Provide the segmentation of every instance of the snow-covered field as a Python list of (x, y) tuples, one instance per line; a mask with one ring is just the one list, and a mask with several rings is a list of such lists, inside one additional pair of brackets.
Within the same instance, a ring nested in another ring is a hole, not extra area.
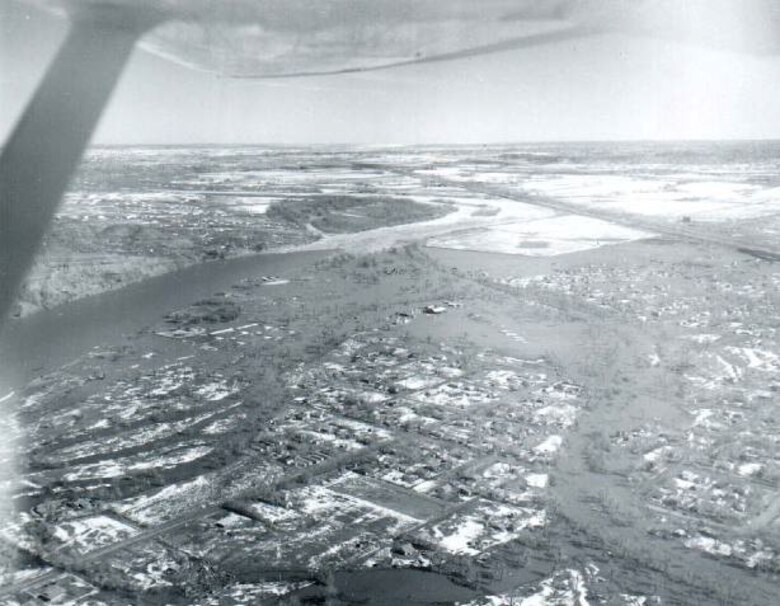
[(443, 178), (454, 183), (479, 184), (507, 187), (518, 192), (541, 196), (592, 209), (675, 220), (686, 216), (704, 221), (722, 221), (763, 217), (780, 212), (780, 188), (758, 179), (750, 171), (726, 165), (709, 167), (696, 166), (687, 171), (685, 165), (673, 165), (674, 170), (657, 170), (658, 166), (640, 164), (622, 167), (612, 164), (606, 172), (603, 166), (584, 164), (577, 167), (564, 165), (552, 169), (540, 170), (536, 167), (525, 165), (515, 167), (497, 164), (495, 168), (454, 163), (417, 171), (419, 175)]
[(152, 525), (180, 515), (197, 506), (197, 504), (211, 498), (214, 492), (215, 476), (206, 474), (187, 481), (169, 485), (151, 494), (145, 494), (119, 502), (114, 507), (118, 512), (142, 524)]
[(653, 236), (649, 233), (620, 226), (598, 219), (569, 215), (555, 215), (543, 218), (497, 224), (493, 226), (448, 234), (430, 239), (427, 244), (433, 247), (532, 256), (553, 256), (587, 250), (611, 244), (617, 244)]
[(692, 180), (683, 178), (653, 179), (613, 175), (581, 175), (572, 174), (534, 177), (521, 183), (524, 191), (595, 209), (667, 219), (678, 220), (686, 216), (702, 221), (722, 221), (762, 217), (780, 212), (780, 188), (763, 186), (745, 182)]
[(170, 469), (199, 459), (210, 453), (214, 448), (200, 444), (196, 444), (167, 451), (152, 451), (127, 457), (107, 459), (100, 462), (74, 466), (62, 477), (66, 481), (71, 482), (87, 480), (113, 478), (144, 470), (161, 470)]
[(390, 508), (350, 495), (338, 491), (338, 482), (331, 489), (321, 486), (309, 486), (295, 491), (289, 496), (302, 513), (326, 523), (348, 523), (355, 526), (365, 525), (382, 520), (387, 526), (387, 531), (394, 535), (423, 521)]
[(257, 583), (234, 583), (223, 588), (219, 595), (208, 598), (196, 606), (219, 606), (226, 603), (237, 604), (248, 604), (257, 603), (261, 600), (271, 600), (311, 585), (311, 581), (288, 582), (284, 581), (268, 581)]
[(546, 511), (501, 504), (483, 500), (466, 513), (459, 513), (454, 516), (436, 524), (422, 532), (423, 536), (435, 542), (443, 549), (451, 553), (475, 556), (493, 547), (516, 539), (521, 531), (546, 526)]
[(105, 515), (99, 515), (93, 517), (76, 519), (61, 523), (53, 528), (53, 537), (62, 544), (62, 548), (66, 548), (82, 554), (125, 540), (138, 532), (136, 528)]
[[(599, 570), (594, 564), (589, 564), (582, 569), (564, 569), (556, 571), (549, 577), (543, 580), (535, 587), (522, 588), (507, 594), (487, 596), (475, 600), (463, 606), (587, 606), (601, 602), (600, 596), (591, 597), (590, 592), (597, 593), (598, 585), (604, 582), (603, 578), (598, 576)], [(657, 597), (623, 593), (610, 596), (609, 604), (617, 606), (648, 606), (661, 603)]]

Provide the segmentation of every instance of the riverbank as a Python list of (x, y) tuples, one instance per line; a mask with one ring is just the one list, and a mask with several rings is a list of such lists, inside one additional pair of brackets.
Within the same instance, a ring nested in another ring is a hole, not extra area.
[(332, 254), (331, 250), (306, 252), (267, 253), (202, 263), (154, 277), (111, 291), (63, 304), (7, 323), (0, 341), (0, 361), (9, 382), (15, 376), (15, 381), (26, 382), (45, 370), (55, 368), (76, 358), (91, 348), (106, 343), (116, 343), (157, 321), (165, 313), (227, 289), (244, 279), (268, 275), (282, 276), (310, 265)]

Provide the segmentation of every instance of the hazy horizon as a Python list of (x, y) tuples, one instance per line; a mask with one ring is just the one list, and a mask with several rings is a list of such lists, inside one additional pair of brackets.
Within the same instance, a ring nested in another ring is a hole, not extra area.
[(175, 141), (168, 143), (142, 142), (130, 143), (96, 142), (89, 147), (137, 146), (163, 147), (184, 145), (205, 147), (218, 145), (229, 146), (267, 146), (271, 147), (302, 146), (322, 147), (326, 146), (387, 147), (451, 146), (501, 146), (542, 144), (547, 145), (556, 144), (649, 143), (674, 144), (689, 143), (761, 143), (780, 142), (780, 136), (767, 138), (723, 138), (677, 139), (548, 139), (468, 142), (460, 142), (456, 141), (446, 142), (393, 143), (387, 142), (359, 143), (344, 141), (301, 143), (280, 141), (276, 142), (252, 142), (218, 141), (191, 142)]
[[(780, 139), (780, 77), (780, 57), (751, 56), (623, 35), (608, 35), (454, 61), (346, 75), (276, 80), (229, 79), (180, 66), (141, 50), (135, 51), (94, 137), (95, 144), (316, 144), (345, 145), (492, 144), (577, 141), (767, 140)], [(0, 6), (0, 138), (5, 139), (66, 33), (66, 22), (25, 4), (12, 2)]]

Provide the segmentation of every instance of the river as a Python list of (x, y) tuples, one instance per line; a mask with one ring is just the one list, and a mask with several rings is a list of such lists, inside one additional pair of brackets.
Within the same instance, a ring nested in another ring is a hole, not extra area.
[(267, 253), (209, 262), (192, 266), (126, 286), (120, 289), (85, 298), (8, 322), (0, 340), (0, 362), (7, 388), (19, 387), (40, 374), (62, 366), (95, 346), (120, 343), (125, 335), (132, 335), (158, 320), (166, 313), (228, 288), (244, 278), (266, 275), (284, 275), (312, 264), (328, 255), (330, 250), (299, 252)]

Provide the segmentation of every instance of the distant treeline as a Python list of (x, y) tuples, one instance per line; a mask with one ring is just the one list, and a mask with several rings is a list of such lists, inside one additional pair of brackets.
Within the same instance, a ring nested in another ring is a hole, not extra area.
[(273, 203), (267, 211), (267, 218), (286, 221), (302, 227), (310, 225), (321, 231), (329, 233), (347, 233), (366, 230), (380, 227), (411, 223), (437, 218), (446, 215), (451, 210), (447, 205), (422, 203), (402, 197), (377, 196), (323, 195), (297, 199), (290, 199)]

